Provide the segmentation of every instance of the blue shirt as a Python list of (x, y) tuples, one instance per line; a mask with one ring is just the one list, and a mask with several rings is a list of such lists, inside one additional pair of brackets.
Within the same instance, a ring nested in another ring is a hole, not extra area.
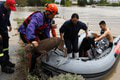
[[(26, 26), (28, 27), (26, 29), (25, 26), (22, 24), (18, 30), (19, 32), (27, 36), (26, 37), (26, 38), (31, 41), (35, 39), (36, 37), (35, 30), (36, 30), (43, 25), (44, 25), (44, 17), (45, 17), (43, 13), (39, 12), (38, 13), (34, 13), (31, 17), (30, 23)], [(45, 19), (45, 22), (49, 23), (48, 24), (48, 26), (43, 30), (45, 35), (49, 38), (50, 36), (50, 28), (51, 20), (49, 19)]]
[(6, 9), (4, 6), (4, 3), (0, 3), (0, 34), (2, 35), (8, 33), (8, 28), (6, 27), (11, 26), (10, 22), (9, 18), (10, 20), (10, 15), (11, 11)]

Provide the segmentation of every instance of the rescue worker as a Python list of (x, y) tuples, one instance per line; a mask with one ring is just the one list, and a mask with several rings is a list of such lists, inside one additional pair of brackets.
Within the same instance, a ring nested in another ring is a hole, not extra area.
[[(45, 8), (45, 12), (41, 13), (43, 12), (37, 11), (35, 12), (30, 15), (23, 23), (18, 30), (20, 32), (20, 36), (24, 43), (28, 43), (26, 44), (32, 43), (33, 46), (36, 47), (38, 46), (38, 42), (41, 40), (48, 38), (50, 38), (50, 29), (52, 32), (53, 37), (56, 37), (56, 33), (55, 30), (56, 24), (51, 24), (52, 22), (54, 23), (53, 19), (56, 14), (58, 13), (58, 9), (56, 5), (57, 4), (50, 3), (52, 4), (47, 4)], [(38, 57), (35, 53), (33, 54), (32, 55), (32, 63), (31, 67), (30, 72), (32, 72), (35, 66), (36, 60), (37, 56)]]
[(101, 29), (101, 35), (99, 37), (95, 38), (95, 40), (96, 42), (104, 38), (107, 38), (109, 42), (109, 46), (108, 47), (112, 48), (113, 44), (113, 38), (112, 34), (110, 30), (106, 25), (106, 22), (105, 21), (101, 21), (99, 24)]
[[(86, 38), (88, 34), (87, 29), (86, 23), (85, 25), (83, 22), (79, 21), (79, 17), (77, 13), (73, 13), (75, 14), (72, 14), (71, 19), (65, 22), (60, 29), (60, 36), (62, 40), (64, 38), (64, 40), (67, 50), (68, 56), (71, 57), (78, 59), (79, 58), (78, 47), (78, 34), (81, 29), (83, 29), (85, 31), (86, 35)], [(63, 36), (64, 34), (64, 37)]]
[(2, 44), (0, 46), (2, 46), (1, 50), (0, 51), (0, 63), (2, 67), (2, 72), (8, 73), (12, 73), (15, 71), (10, 67), (15, 67), (15, 64), (11, 63), (9, 59), (9, 38), (8, 31), (11, 31), (12, 29), (10, 21), (10, 16), (11, 10), (14, 11), (16, 11), (16, 4), (15, 0), (6, 0), (6, 2), (4, 2), (0, 3), (0, 34), (3, 41), (1, 41)]

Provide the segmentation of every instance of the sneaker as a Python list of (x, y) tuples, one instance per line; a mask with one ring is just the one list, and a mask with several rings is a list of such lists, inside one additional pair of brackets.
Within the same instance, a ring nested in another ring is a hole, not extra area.
[(9, 74), (15, 73), (13, 72), (15, 71), (11, 68), (7, 66), (2, 68), (2, 72)]
[(14, 68), (15, 66), (15, 64), (11, 63), (13, 62), (8, 61), (7, 66), (12, 67)]

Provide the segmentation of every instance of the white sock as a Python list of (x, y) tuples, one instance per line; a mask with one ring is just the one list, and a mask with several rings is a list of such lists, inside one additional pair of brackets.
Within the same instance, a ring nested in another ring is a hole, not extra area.
[(75, 58), (75, 59), (79, 59), (79, 52), (75, 53), (74, 52)]

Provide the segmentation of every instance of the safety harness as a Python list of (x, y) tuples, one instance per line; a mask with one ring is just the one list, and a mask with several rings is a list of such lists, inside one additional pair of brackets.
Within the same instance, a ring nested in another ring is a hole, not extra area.
[[(45, 37), (47, 37), (44, 33), (43, 29), (44, 30), (47, 26), (48, 28), (48, 22), (45, 21), (45, 16), (43, 19), (43, 25), (38, 28), (35, 30), (35, 35), (38, 36), (34, 39), (37, 41), (38, 41), (40, 36), (39, 35), (39, 34)], [(37, 13), (41, 13), (41, 11), (37, 11), (33, 13), (23, 22), (23, 24), (26, 29), (31, 20), (31, 16), (32, 16)], [(28, 41), (25, 34), (24, 37), (28, 43), (30, 43), (29, 39)]]

